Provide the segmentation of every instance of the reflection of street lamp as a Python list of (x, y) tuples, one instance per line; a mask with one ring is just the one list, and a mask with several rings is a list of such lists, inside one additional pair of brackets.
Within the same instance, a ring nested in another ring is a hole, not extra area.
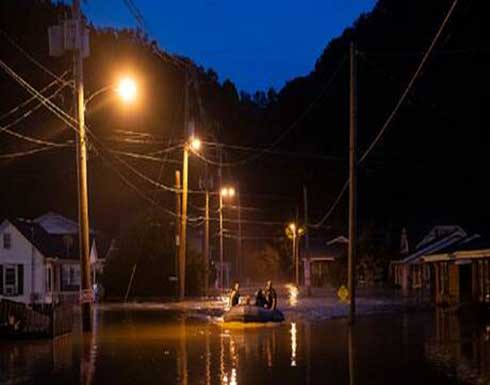
[(223, 198), (233, 198), (235, 195), (235, 189), (232, 187), (224, 187), (220, 190), (219, 199), (219, 221), (220, 229), (219, 233), (220, 237), (220, 271), (219, 280), (220, 288), (223, 289), (224, 287), (223, 271), (224, 257), (224, 250), (223, 227)]
[(185, 293), (185, 284), (186, 250), (186, 236), (187, 214), (188, 190), (188, 160), (190, 151), (197, 152), (201, 146), (201, 142), (199, 138), (193, 136), (184, 144), (183, 159), (183, 170), (182, 177), (183, 181), (182, 186), (182, 204), (181, 208), (182, 212), (181, 219), (180, 244), (179, 251), (179, 299), (183, 300)]
[(292, 241), (293, 261), (295, 265), (295, 283), (298, 288), (299, 286), (299, 240), (302, 235), (304, 235), (304, 230), (302, 227), (298, 227), (295, 223), (290, 223), (286, 229), (286, 234)]

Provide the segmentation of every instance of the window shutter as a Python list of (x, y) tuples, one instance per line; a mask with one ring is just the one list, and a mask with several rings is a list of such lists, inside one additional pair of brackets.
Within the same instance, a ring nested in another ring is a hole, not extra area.
[(17, 266), (17, 294), (19, 295), (23, 295), (24, 293), (24, 266), (20, 264), (20, 265)]
[(3, 267), (4, 266), (0, 265), (0, 295), (4, 294), (3, 293)]

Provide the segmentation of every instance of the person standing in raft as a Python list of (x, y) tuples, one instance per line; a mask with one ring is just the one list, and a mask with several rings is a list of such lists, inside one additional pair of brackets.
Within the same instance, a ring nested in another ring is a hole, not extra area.
[(255, 306), (263, 308), (266, 307), (267, 303), (267, 301), (263, 289), (259, 289), (256, 293), (255, 300)]
[(272, 310), (276, 310), (277, 306), (277, 294), (275, 290), (272, 286), (272, 283), (269, 279), (266, 284), (265, 293), (266, 303), (265, 307), (268, 309)]
[(235, 282), (230, 295), (230, 303), (231, 307), (233, 307), (239, 305), (240, 299), (240, 294), (239, 290), (240, 286), (239, 282)]

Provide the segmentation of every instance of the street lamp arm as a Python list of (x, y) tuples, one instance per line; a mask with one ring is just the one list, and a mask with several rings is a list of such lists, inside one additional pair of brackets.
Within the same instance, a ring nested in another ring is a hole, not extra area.
[(99, 95), (104, 93), (112, 89), (114, 87), (111, 85), (107, 86), (106, 86), (92, 93), (89, 97), (85, 99), (84, 106), (86, 108), (89, 102)]

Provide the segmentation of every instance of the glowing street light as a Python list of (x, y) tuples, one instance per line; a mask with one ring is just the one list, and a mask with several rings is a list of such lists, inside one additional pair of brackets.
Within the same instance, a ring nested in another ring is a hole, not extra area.
[(112, 84), (104, 87), (94, 92), (89, 96), (85, 99), (84, 106), (86, 110), (88, 104), (96, 97), (99, 95), (109, 91), (115, 91), (122, 100), (126, 103), (131, 103), (135, 101), (137, 94), (137, 87), (136, 83), (133, 79), (128, 77), (124, 77), (116, 84)]
[(137, 88), (136, 83), (132, 78), (128, 77), (123, 77), (119, 82), (117, 88), (117, 92), (124, 102), (133, 102), (135, 99), (137, 95)]
[(202, 144), (200, 139), (194, 136), (190, 138), (189, 143), (190, 148), (195, 151), (199, 151), (201, 147)]
[(286, 234), (292, 241), (293, 261), (295, 265), (295, 280), (296, 286), (299, 286), (299, 239), (304, 233), (304, 228), (298, 226), (293, 222), (288, 225), (286, 229)]

